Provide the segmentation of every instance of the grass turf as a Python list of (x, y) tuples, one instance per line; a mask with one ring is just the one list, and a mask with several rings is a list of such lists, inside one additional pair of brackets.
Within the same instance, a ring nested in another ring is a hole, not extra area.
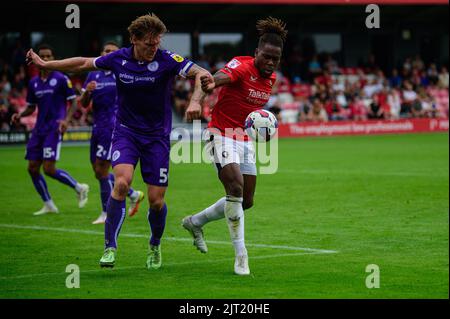
[[(448, 251), (449, 225), (449, 157), (448, 134), (418, 134), (292, 139), (281, 140), (279, 144), (279, 171), (274, 175), (259, 175), (255, 198), (255, 205), (246, 215), (246, 232), (252, 276), (240, 277), (233, 274), (233, 252), (226, 224), (223, 220), (205, 226), (206, 239), (210, 241), (208, 254), (204, 255), (194, 249), (186, 231), (179, 225), (182, 217), (210, 205), (224, 194), (211, 164), (180, 164), (171, 166), (170, 183), (166, 197), (169, 213), (162, 246), (163, 266), (159, 271), (146, 271), (145, 266), (149, 229), (146, 217), (147, 202), (135, 217), (126, 219), (121, 232), (116, 269), (100, 269), (98, 264), (103, 248), (103, 225), (90, 225), (100, 211), (99, 190), (88, 160), (88, 146), (64, 146), (58, 167), (67, 171), (78, 180), (91, 186), (89, 201), (85, 209), (78, 209), (74, 190), (46, 177), (50, 192), (61, 213), (57, 215), (34, 217), (31, 213), (41, 208), (42, 204), (27, 174), (23, 147), (0, 147), (0, 243), (0, 298), (448, 298), (449, 278)], [(80, 289), (66, 289), (67, 264), (77, 264), (81, 269)], [(380, 289), (368, 289), (365, 285), (368, 264), (377, 264), (380, 270)], [(138, 170), (132, 185), (137, 189), (145, 189)], [(302, 250), (298, 247), (338, 251), (334, 253)], [(281, 248), (276, 245), (294, 247), (298, 249)]]

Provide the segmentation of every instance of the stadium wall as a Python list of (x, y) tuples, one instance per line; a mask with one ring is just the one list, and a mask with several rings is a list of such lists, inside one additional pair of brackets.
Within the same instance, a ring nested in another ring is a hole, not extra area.
[(280, 124), (278, 133), (280, 138), (289, 137), (318, 136), (351, 135), (391, 134), (404, 133), (439, 132), (448, 132), (449, 124), (449, 120), (445, 119), (402, 119), (398, 120), (362, 121), (358, 122), (352, 121), (317, 123), (308, 123)]
[[(359, 121), (351, 121), (317, 123), (308, 123), (280, 124), (278, 134), (279, 138), (295, 138), (309, 136), (326, 136), (349, 135), (397, 134), (404, 133), (446, 132), (448, 132), (449, 126), (449, 119), (399, 119), (401, 120)], [(0, 145), (23, 144), (27, 142), (32, 132), (0, 132)], [(89, 141), (92, 131), (90, 127), (83, 127), (81, 128), (69, 129), (64, 135), (63, 142), (84, 142)], [(174, 129), (179, 128), (183, 128), (189, 130), (192, 136), (192, 125), (184, 123), (173, 127)], [(179, 137), (175, 134), (171, 134), (171, 140), (176, 141)], [(202, 124), (202, 129), (206, 128), (206, 124)]]

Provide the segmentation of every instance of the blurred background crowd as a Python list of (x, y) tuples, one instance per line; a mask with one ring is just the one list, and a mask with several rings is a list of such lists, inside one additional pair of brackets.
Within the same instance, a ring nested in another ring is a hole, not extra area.
[[(289, 32), (271, 98), (265, 107), (275, 113), (281, 123), (314, 122), (381, 119), (387, 120), (403, 118), (449, 118), (448, 28), (448, 6), (383, 6), (382, 11), (382, 29), (373, 31), (366, 29), (364, 7), (354, 6), (284, 6), (280, 5), (252, 6), (225, 4), (202, 4), (180, 5), (156, 4), (152, 7), (170, 28), (163, 46), (192, 60), (212, 73), (218, 72), (233, 56), (253, 54), (257, 41), (255, 30), (255, 19), (271, 14), (286, 20)], [(0, 131), (18, 131), (29, 130), (33, 127), (37, 112), (32, 116), (22, 119), (22, 124), (11, 128), (9, 121), (13, 113), (23, 111), (26, 106), (27, 85), (30, 78), (38, 74), (38, 69), (25, 65), (25, 54), (29, 47), (35, 47), (44, 42), (55, 47), (55, 58), (62, 58), (72, 56), (98, 56), (103, 42), (113, 40), (124, 46), (128, 45), (127, 26), (132, 19), (148, 9), (145, 4), (116, 4), (112, 6), (104, 4), (84, 3), (80, 6), (84, 19), (80, 31), (57, 28), (63, 23), (64, 3), (51, 6), (45, 18), (33, 15), (37, 3), (31, 3), (24, 10), (12, 9), (6, 19), (14, 20), (17, 30), (3, 31), (0, 21)], [(193, 82), (178, 77), (174, 82), (172, 101), (175, 121), (182, 122), (192, 92)], [(92, 125), (92, 110), (79, 107), (70, 124), (74, 127), (83, 127)], [(208, 122), (219, 92), (215, 90), (203, 105), (202, 121)], [(74, 87), (79, 95), (86, 74), (70, 75)], [(33, 16), (33, 27), (26, 23)]]

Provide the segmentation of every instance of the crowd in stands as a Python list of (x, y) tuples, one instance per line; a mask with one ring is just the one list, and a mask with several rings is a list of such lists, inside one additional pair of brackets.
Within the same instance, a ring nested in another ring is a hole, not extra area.
[[(321, 122), (345, 120), (388, 119), (411, 118), (449, 118), (449, 74), (447, 68), (433, 63), (426, 65), (419, 56), (408, 58), (397, 68), (386, 74), (378, 67), (373, 56), (369, 56), (368, 63), (363, 67), (341, 67), (330, 55), (322, 62), (315, 55), (309, 63), (307, 76), (303, 79), (298, 76), (287, 75), (277, 72), (277, 81), (273, 89), (273, 93), (266, 107), (275, 113), (281, 123), (312, 122)], [(0, 58), (0, 131), (22, 131), (32, 129), (36, 119), (37, 111), (32, 116), (22, 119), (22, 123), (11, 127), (10, 120), (13, 113), (23, 111), (26, 107), (27, 80), (38, 73), (38, 69), (25, 66), (25, 51), (20, 46), (13, 51), (9, 60)], [(175, 80), (173, 88), (173, 105), (175, 114), (183, 116), (192, 92), (193, 82), (181, 78)], [(74, 127), (92, 125), (92, 111), (79, 106), (70, 124)], [(201, 56), (197, 63), (213, 73), (225, 65), (226, 61), (221, 58), (211, 61), (205, 56)], [(218, 89), (209, 95), (203, 109), (202, 120), (206, 122), (210, 120), (211, 112), (217, 99)], [(71, 77), (75, 90), (80, 93), (84, 75)]]

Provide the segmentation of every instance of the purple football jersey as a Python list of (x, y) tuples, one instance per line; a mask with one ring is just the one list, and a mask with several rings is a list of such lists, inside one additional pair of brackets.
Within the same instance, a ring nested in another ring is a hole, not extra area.
[(133, 46), (127, 48), (123, 48), (104, 56), (99, 57), (94, 60), (95, 67), (100, 69), (111, 70), (116, 78), (118, 97), (117, 125), (121, 125), (151, 136), (166, 136), (170, 134), (172, 123), (171, 99), (173, 79), (176, 75), (185, 76), (193, 64), (191, 61), (169, 51), (159, 49), (151, 62), (139, 61), (133, 57)]
[(93, 106), (93, 112), (94, 128), (112, 128), (117, 110), (117, 98), (116, 79), (114, 74), (110, 71), (95, 71), (89, 73), (83, 85), (83, 92), (89, 82), (94, 81), (97, 83), (96, 89), (91, 94)]
[(33, 131), (39, 133), (45, 133), (57, 129), (59, 124), (58, 121), (65, 118), (67, 110), (67, 101), (76, 98), (76, 95), (69, 78), (62, 73), (57, 71), (52, 71), (44, 82), (38, 75), (30, 80), (26, 99), (27, 103), (37, 105), (38, 111), (37, 120)]

